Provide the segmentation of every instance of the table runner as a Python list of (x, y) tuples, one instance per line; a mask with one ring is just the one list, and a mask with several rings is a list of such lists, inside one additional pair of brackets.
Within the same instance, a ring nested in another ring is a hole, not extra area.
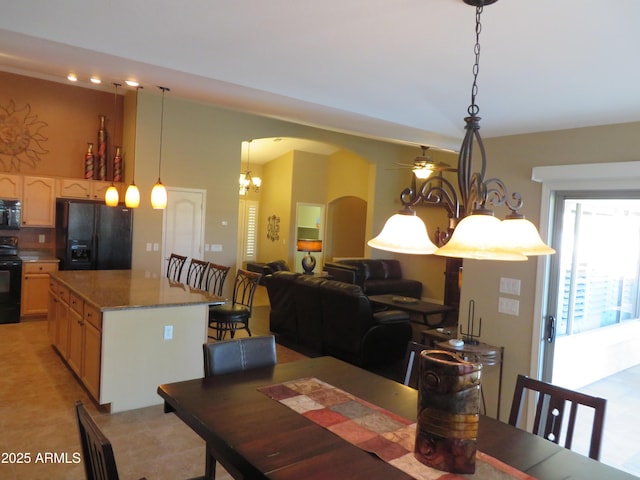
[(419, 462), (414, 455), (416, 423), (403, 418), (389, 411), (365, 401), (316, 378), (308, 377), (259, 388), (262, 393), (276, 400), (356, 446), (371, 453), (418, 480), (444, 480), (467, 479), (490, 480), (535, 480), (534, 478), (482, 452), (477, 451), (476, 472), (471, 475), (452, 474), (429, 467)]

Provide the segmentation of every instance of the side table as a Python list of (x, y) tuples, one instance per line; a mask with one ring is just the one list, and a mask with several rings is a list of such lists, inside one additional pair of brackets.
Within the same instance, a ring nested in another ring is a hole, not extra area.
[[(502, 388), (503, 367), (504, 351), (504, 347), (500, 347), (494, 346), (481, 342), (477, 344), (465, 343), (461, 346), (457, 347), (450, 344), (449, 341), (440, 341), (435, 343), (436, 348), (456, 353), (465, 360), (475, 363), (479, 363), (485, 366), (499, 366), (498, 396), (497, 399), (497, 414), (496, 418), (499, 419), (500, 415), (500, 408)], [(483, 393), (481, 392), (483, 405), (486, 415), (486, 406)]]

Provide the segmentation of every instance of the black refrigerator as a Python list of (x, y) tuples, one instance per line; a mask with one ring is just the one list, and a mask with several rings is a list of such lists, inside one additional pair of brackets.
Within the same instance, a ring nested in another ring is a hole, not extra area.
[(104, 203), (75, 200), (58, 200), (56, 204), (56, 247), (57, 255), (60, 260), (60, 270), (98, 270), (131, 269), (132, 233), (132, 210), (122, 205), (115, 207), (107, 207)]

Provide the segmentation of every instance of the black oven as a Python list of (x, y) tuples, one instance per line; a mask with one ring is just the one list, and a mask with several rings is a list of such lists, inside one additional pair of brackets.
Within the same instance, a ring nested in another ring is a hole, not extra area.
[(21, 294), (22, 260), (17, 256), (18, 245), (16, 237), (0, 237), (0, 324), (7, 323), (17, 323), (20, 319), (20, 300)]
[(0, 229), (19, 229), (21, 222), (21, 202), (17, 200), (8, 200), (0, 199)]

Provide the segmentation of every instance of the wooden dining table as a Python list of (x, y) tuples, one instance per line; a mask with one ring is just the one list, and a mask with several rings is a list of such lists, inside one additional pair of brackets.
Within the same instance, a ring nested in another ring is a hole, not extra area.
[[(234, 478), (287, 480), (340, 479), (359, 480), (408, 480), (412, 477), (388, 463), (350, 443), (258, 390), (260, 388), (302, 378), (315, 378), (411, 421), (416, 419), (418, 394), (416, 390), (331, 357), (319, 357), (281, 364), (271, 367), (162, 385), (157, 390), (164, 401), (166, 413), (173, 412), (206, 442), (208, 449), (218, 461)], [(622, 480), (636, 477), (561, 447), (547, 440), (489, 417), (481, 416), (477, 444), (478, 450), (538, 479)]]

